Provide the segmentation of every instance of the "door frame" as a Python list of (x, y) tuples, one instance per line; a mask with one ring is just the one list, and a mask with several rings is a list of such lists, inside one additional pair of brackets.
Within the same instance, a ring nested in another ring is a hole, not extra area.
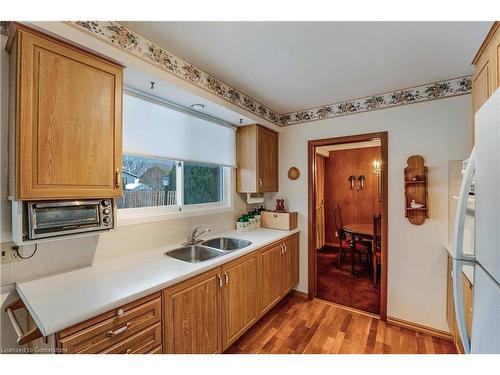
[(387, 320), (387, 290), (388, 268), (388, 164), (388, 131), (379, 132), (355, 135), (343, 136), (322, 139), (308, 140), (308, 299), (311, 300), (316, 297), (316, 274), (317, 270), (315, 242), (316, 217), (315, 213), (316, 201), (316, 189), (315, 174), (316, 170), (315, 151), (316, 147), (339, 144), (368, 141), (378, 138), (381, 142), (382, 174), (381, 172), (382, 184), (381, 195), (382, 193), (381, 210), (382, 219), (381, 226), (382, 233), (381, 246), (381, 265), (380, 304), (380, 318), (383, 322)]

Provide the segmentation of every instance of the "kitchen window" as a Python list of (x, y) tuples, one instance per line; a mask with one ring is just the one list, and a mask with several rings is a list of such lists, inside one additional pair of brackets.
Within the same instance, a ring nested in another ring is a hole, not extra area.
[(232, 171), (236, 163), (235, 129), (231, 126), (217, 123), (184, 108), (177, 107), (158, 98), (146, 97), (142, 94), (127, 91), (124, 95), (123, 147), (123, 163), (122, 174), (123, 196), (117, 200), (118, 214), (118, 225), (123, 225), (162, 220), (182, 216), (198, 215), (232, 210)]

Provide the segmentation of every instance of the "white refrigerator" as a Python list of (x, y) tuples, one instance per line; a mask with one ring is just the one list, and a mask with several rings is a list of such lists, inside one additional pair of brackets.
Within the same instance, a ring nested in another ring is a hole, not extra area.
[[(453, 243), (453, 286), (456, 318), (461, 339), (466, 353), (500, 353), (500, 89), (498, 89), (475, 115), (475, 146), (471, 154), (464, 172), (456, 213)], [(466, 269), (473, 270), (473, 298), (472, 325), (470, 337), (467, 333), (465, 319), (463, 286), (461, 275)]]

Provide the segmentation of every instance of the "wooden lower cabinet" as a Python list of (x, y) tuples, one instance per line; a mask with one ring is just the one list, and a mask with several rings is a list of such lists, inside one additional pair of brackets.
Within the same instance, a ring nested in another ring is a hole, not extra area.
[(299, 237), (298, 234), (290, 237), (277, 244), (264, 249), (259, 252), (259, 262), (261, 289), (261, 298), (260, 311), (262, 315), (270, 309), (283, 297), (288, 293), (298, 284), (299, 278)]
[(223, 265), (194, 278), (186, 280), (163, 291), (164, 301), (164, 347), (166, 353), (216, 353), (223, 352), (242, 335), (266, 312), (290, 291), (298, 282), (299, 235), (297, 234)]
[(259, 254), (259, 278), (261, 285), (260, 292), (260, 314), (264, 314), (280, 300), (282, 293), (281, 277), (282, 271), (282, 259), (283, 247), (281, 243), (269, 247), (260, 251)]
[(222, 280), (220, 273), (220, 266), (203, 274), (187, 280), (164, 290), (163, 293), (165, 309), (164, 313), (165, 331), (164, 336), (165, 352), (173, 354), (184, 354), (189, 353), (208, 354), (221, 352), (221, 342), (220, 338), (221, 326), (221, 311), (220, 307)]
[(222, 266), (222, 273), (224, 280), (224, 285), (222, 291), (222, 318), (223, 350), (227, 348), (234, 342), (252, 325), (256, 322), (259, 316), (258, 305), (258, 289), (258, 256), (256, 252), (241, 258)]
[(58, 333), (57, 345), (61, 353), (68, 354), (128, 353), (147, 353), (157, 347), (162, 345), (161, 335), (162, 327), (162, 309), (161, 292), (151, 295), (66, 329)]
[(102, 352), (104, 354), (146, 354), (150, 353), (159, 347), (161, 348), (162, 339), (161, 334), (162, 336), (161, 321), (152, 326), (109, 348)]
[(471, 336), (472, 321), (473, 309), (473, 289), (472, 285), (469, 281), (464, 274), (462, 274), (463, 292), (464, 303), (464, 307), (465, 321), (467, 334), (470, 339)]
[(282, 240), (167, 288), (163, 290), (58, 332), (55, 336), (55, 344), (61, 353), (73, 354), (80, 353), (94, 354), (101, 353), (124, 354), (156, 354), (160, 353), (183, 354), (198, 353), (203, 354), (223, 352), (251, 327), (264, 314), (287, 294), (299, 281), (299, 233)]
[(298, 236), (294, 236), (288, 240), (284, 244), (284, 251), (282, 255), (281, 267), (282, 293), (284, 295), (288, 294), (299, 282), (299, 240)]
[[(455, 345), (460, 353), (464, 353), (464, 349), (460, 337), (458, 325), (455, 314), (453, 287), (453, 279), (452, 275), (453, 269), (453, 261), (452, 257), (448, 255), (447, 264), (447, 295), (446, 316), (449, 328), (454, 340)], [(472, 286), (462, 273), (462, 280), (459, 281), (463, 283), (465, 318), (467, 332), (470, 338), (471, 333), (472, 315)]]

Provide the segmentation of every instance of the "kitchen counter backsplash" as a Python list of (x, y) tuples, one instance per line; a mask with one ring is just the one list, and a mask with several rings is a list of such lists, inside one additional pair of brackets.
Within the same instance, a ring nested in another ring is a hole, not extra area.
[[(234, 229), (235, 212), (228, 212), (219, 214), (175, 219), (164, 221), (119, 227), (113, 231), (74, 239), (58, 240), (39, 244), (37, 252), (32, 258), (1, 264), (0, 275), (0, 286), (4, 286), (89, 266), (101, 262), (161, 247), (180, 243), (185, 240), (192, 229), (197, 225), (205, 225), (211, 228), (214, 233), (227, 231)], [(33, 250), (33, 246), (28, 246), (20, 250), (22, 254), (30, 255)], [(9, 244), (2, 244), (2, 249), (8, 248)]]

